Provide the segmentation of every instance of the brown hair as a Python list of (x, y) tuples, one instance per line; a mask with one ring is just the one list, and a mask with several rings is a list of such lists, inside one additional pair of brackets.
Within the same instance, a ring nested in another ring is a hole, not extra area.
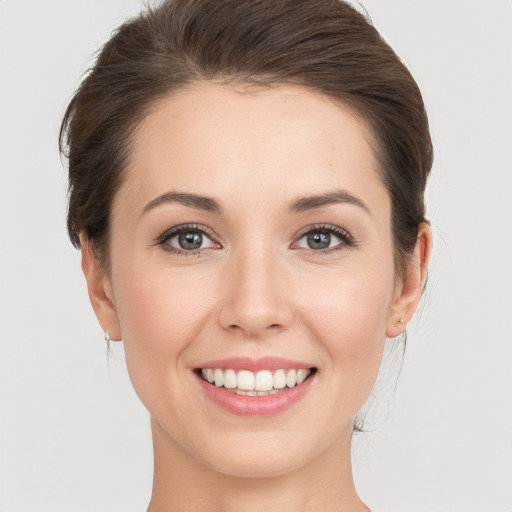
[(100, 52), (96, 62), (74, 95), (65, 113), (60, 132), (60, 149), (69, 159), (69, 194), (68, 231), (73, 245), (79, 246), (79, 233), (84, 232), (93, 245), (97, 257), (107, 263), (110, 213), (113, 199), (122, 181), (135, 130), (155, 100), (195, 81), (214, 80), (224, 83), (271, 85), (290, 84), (304, 86), (338, 100), (355, 110), (369, 125), (373, 134), (374, 151), (380, 163), (381, 178), (390, 195), (392, 204), (392, 228), (397, 268), (403, 271), (416, 242), (419, 224), (425, 220), (424, 191), (433, 156), (427, 118), (419, 89), (408, 70), (367, 19), (349, 5), (339, 0), (165, 0), (162, 4), (121, 25)]

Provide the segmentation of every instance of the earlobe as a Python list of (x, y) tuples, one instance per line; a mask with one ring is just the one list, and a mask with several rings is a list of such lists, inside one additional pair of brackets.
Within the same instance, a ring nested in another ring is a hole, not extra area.
[(110, 339), (114, 340), (118, 340), (122, 339), (117, 313), (114, 300), (110, 279), (106, 271), (101, 267), (95, 254), (91, 243), (84, 233), (80, 233), (80, 240), (82, 255), (81, 265), (87, 284), (90, 301), (97, 318), (103, 330), (109, 332)]
[(426, 282), (428, 265), (432, 248), (432, 233), (429, 225), (424, 221), (419, 227), (416, 245), (400, 285), (398, 288), (389, 313), (387, 323), (386, 336), (390, 338), (400, 335), (414, 314)]

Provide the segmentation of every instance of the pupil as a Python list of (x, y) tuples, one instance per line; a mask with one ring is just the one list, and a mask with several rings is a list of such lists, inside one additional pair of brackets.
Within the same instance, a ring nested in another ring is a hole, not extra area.
[(316, 233), (312, 233), (308, 235), (308, 244), (310, 248), (315, 249), (327, 249), (330, 245), (330, 233)]
[(179, 244), (182, 249), (191, 250), (199, 249), (202, 244), (202, 235), (197, 232), (193, 232), (187, 231), (189, 232), (184, 232), (179, 235)]

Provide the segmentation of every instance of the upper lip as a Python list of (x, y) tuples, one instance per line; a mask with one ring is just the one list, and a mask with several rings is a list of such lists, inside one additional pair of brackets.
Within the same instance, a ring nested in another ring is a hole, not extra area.
[(196, 368), (205, 369), (209, 368), (213, 369), (217, 368), (226, 370), (227, 369), (246, 370), (256, 372), (263, 370), (294, 369), (304, 369), (313, 368), (314, 365), (299, 361), (280, 357), (264, 356), (266, 357), (257, 358), (241, 357), (233, 357), (205, 362), (197, 366)]

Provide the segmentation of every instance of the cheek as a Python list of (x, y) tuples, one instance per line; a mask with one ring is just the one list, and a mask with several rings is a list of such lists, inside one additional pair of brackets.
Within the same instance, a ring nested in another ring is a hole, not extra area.
[[(303, 295), (302, 306), (304, 315), (309, 317), (311, 325), (315, 325), (321, 334), (321, 338), (337, 340), (336, 346), (357, 351), (375, 335), (385, 336), (386, 319), (393, 294), (392, 280), (386, 272), (378, 275), (368, 272), (361, 272), (359, 276), (349, 272), (344, 272), (339, 275), (331, 274), (329, 280), (325, 280), (323, 286), (309, 287), (309, 292)], [(359, 343), (355, 342), (359, 337)]]
[(180, 361), (179, 355), (192, 343), (208, 319), (211, 306), (208, 296), (204, 291), (208, 287), (201, 277), (192, 278), (186, 274), (170, 273), (160, 268), (145, 268), (141, 273), (133, 270), (125, 275), (131, 275), (130, 279), (119, 279), (116, 288), (116, 306), (119, 317), (128, 367), (134, 385), (136, 389), (148, 382), (145, 377), (150, 370), (153, 379), (158, 376), (168, 379), (175, 379), (175, 371)]
[[(374, 383), (380, 364), (384, 347), (387, 315), (393, 295), (392, 271), (360, 272), (355, 270), (332, 277), (323, 288), (310, 288), (314, 291), (304, 296), (302, 302), (303, 317), (307, 319), (308, 328), (327, 354), (328, 368), (335, 377), (337, 385), (341, 385), (345, 392), (353, 395), (355, 402), (364, 401)], [(354, 404), (356, 411), (361, 404)]]

